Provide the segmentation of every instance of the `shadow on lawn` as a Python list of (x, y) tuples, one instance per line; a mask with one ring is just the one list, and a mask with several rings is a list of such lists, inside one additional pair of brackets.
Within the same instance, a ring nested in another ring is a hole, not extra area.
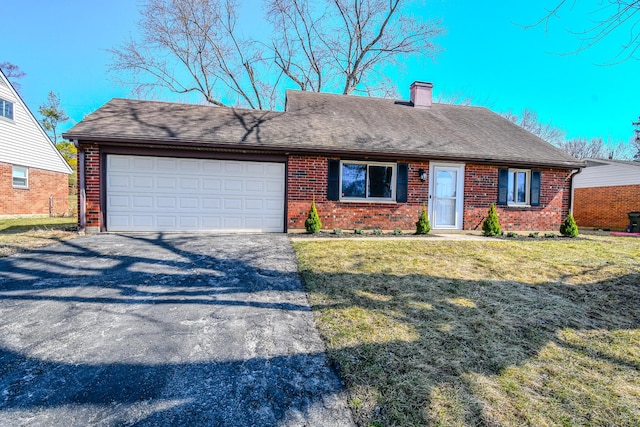
[[(631, 274), (598, 283), (583, 285), (552, 284), (534, 285), (502, 281), (467, 281), (434, 277), (426, 275), (332, 274), (304, 271), (303, 276), (312, 295), (324, 338), (330, 343), (330, 355), (338, 364), (351, 396), (351, 404), (361, 425), (377, 420), (385, 425), (536, 425), (536, 421), (512, 407), (487, 408), (486, 396), (478, 396), (477, 376), (492, 378), (505, 374), (506, 370), (537, 361), (543, 349), (555, 345), (558, 349), (609, 364), (613, 371), (626, 370), (636, 377), (640, 367), (637, 344), (627, 343), (631, 349), (625, 353), (610, 347), (608, 332), (640, 329), (640, 274)], [(515, 380), (502, 391), (498, 380), (488, 393), (489, 399), (502, 392), (517, 401), (518, 387), (527, 388), (553, 407), (548, 415), (534, 414), (550, 424), (562, 424), (565, 415), (575, 424), (607, 425), (624, 419), (632, 425), (640, 421), (640, 416), (633, 407), (633, 392), (629, 392), (627, 405), (623, 399), (601, 409), (595, 401), (575, 402), (547, 383), (554, 380), (531, 378), (532, 385)], [(581, 379), (570, 378), (571, 393), (590, 386), (589, 379), (597, 375), (586, 366)], [(603, 346), (591, 346), (588, 333), (600, 333), (605, 341)], [(568, 329), (588, 334), (571, 339), (564, 335)], [(498, 420), (491, 415), (496, 411), (514, 412)], [(563, 370), (562, 364), (540, 375), (554, 377), (553, 369)], [(544, 363), (581, 363), (575, 360), (559, 360)]]
[(304, 421), (317, 424), (347, 424), (350, 414), (339, 398), (344, 392), (342, 384), (328, 362), (321, 343), (313, 331), (313, 320), (286, 236), (159, 235), (101, 235), (86, 237), (0, 259), (0, 418), (9, 425), (32, 423), (44, 425), (244, 425), (273, 426)]

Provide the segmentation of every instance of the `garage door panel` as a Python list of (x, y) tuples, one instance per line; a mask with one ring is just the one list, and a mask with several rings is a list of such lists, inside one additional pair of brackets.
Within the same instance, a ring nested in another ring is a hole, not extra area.
[(261, 210), (263, 209), (263, 200), (261, 199), (245, 199), (245, 209), (248, 210), (252, 211)]
[(154, 184), (153, 177), (144, 175), (140, 176), (134, 176), (131, 185), (131, 189), (135, 191), (138, 190), (148, 190), (153, 189)]
[(132, 156), (133, 162), (132, 160), (133, 168), (139, 171), (151, 171), (155, 170), (155, 165), (154, 158), (146, 157)]
[(197, 178), (180, 178), (179, 183), (179, 188), (182, 190), (195, 190), (199, 189), (199, 179)]
[(153, 204), (154, 198), (150, 196), (133, 196), (132, 199), (132, 204), (133, 208), (153, 208)]
[(217, 160), (185, 159), (114, 155), (107, 155), (107, 229), (111, 231), (179, 231), (183, 230), (238, 231), (259, 231), (282, 232), (284, 225), (284, 164)]

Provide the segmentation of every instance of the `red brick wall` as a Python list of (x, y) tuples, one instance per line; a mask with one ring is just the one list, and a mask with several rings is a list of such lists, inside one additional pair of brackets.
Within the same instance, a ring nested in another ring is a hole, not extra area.
[(28, 168), (28, 189), (13, 188), (12, 181), (12, 164), (0, 163), (0, 215), (49, 215), (49, 198), (54, 196), (53, 215), (63, 215), (68, 213), (68, 174), (55, 172), (32, 168)]
[[(543, 169), (541, 176), (541, 185), (540, 206), (532, 207), (516, 207), (496, 206), (501, 226), (506, 231), (530, 231), (557, 230), (568, 214), (570, 199), (570, 171), (547, 169)], [(465, 168), (464, 225), (464, 229), (473, 230), (480, 230), (485, 217), (491, 204), (497, 201), (498, 166), (491, 166), (467, 164)]]
[(625, 230), (629, 224), (628, 212), (640, 212), (640, 185), (628, 185), (626, 186), (616, 186), (585, 188), (576, 188), (574, 191), (574, 216), (578, 226), (620, 230)]
[[(312, 200), (315, 199), (324, 230), (339, 228), (346, 230), (357, 228), (367, 229), (380, 228), (384, 230), (399, 228), (406, 230), (413, 230), (423, 202), (428, 202), (428, 177), (426, 182), (421, 182), (418, 175), (419, 168), (429, 171), (429, 162), (417, 163), (404, 160), (398, 160), (409, 164), (408, 203), (357, 203), (326, 200), (328, 159), (323, 157), (290, 156), (288, 163), (288, 207), (287, 220), (289, 230), (304, 229), (304, 223)], [(568, 213), (570, 198), (569, 171), (547, 169), (542, 171), (541, 194), (541, 205), (537, 207), (520, 208), (510, 207), (498, 207), (498, 213), (502, 227), (507, 231), (514, 230), (557, 230)], [(465, 184), (463, 228), (467, 230), (479, 230), (491, 204), (497, 201), (497, 186), (498, 166), (490, 166), (467, 164), (465, 168)]]
[[(102, 214), (100, 208), (100, 153), (99, 146), (95, 145), (83, 145), (85, 156), (85, 183), (86, 205), (86, 227), (99, 231), (102, 224)], [(78, 162), (78, 168), (80, 168), (80, 162)]]
[(408, 203), (371, 203), (327, 201), (327, 186), (328, 158), (324, 157), (296, 156), (290, 156), (288, 160), (287, 173), (287, 187), (288, 206), (287, 218), (289, 230), (303, 229), (312, 200), (315, 200), (324, 229), (329, 230), (337, 228), (348, 230), (356, 228), (369, 229), (379, 228), (385, 230), (392, 230), (396, 228), (406, 229), (414, 229), (422, 204), (428, 200), (428, 177), (426, 182), (421, 182), (418, 175), (418, 170), (422, 168), (429, 172), (429, 163), (414, 163), (398, 160), (409, 164)]

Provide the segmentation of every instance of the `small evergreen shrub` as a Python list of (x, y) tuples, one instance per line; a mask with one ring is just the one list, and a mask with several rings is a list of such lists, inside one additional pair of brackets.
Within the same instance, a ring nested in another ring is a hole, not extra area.
[(546, 238), (556, 238), (557, 236), (557, 234), (552, 232), (548, 233), (545, 233), (544, 236)]
[(506, 235), (507, 238), (517, 238), (518, 236), (518, 234), (514, 232), (507, 232)]
[(312, 204), (306, 220), (305, 221), (305, 227), (308, 233), (317, 233), (321, 230), (322, 226), (321, 220), (320, 220), (316, 206), (315, 201), (312, 201)]
[(416, 223), (416, 232), (415, 234), (419, 235), (423, 234), (427, 234), (430, 232), (431, 228), (427, 213), (426, 206), (424, 203), (417, 222)]
[(539, 236), (539, 232), (531, 232), (528, 236), (528, 237), (533, 238), (538, 238)]
[(398, 228), (395, 228), (393, 232), (393, 235), (398, 236), (398, 235), (402, 235), (403, 233), (402, 229)]
[(359, 228), (355, 228), (354, 230), (354, 234), (359, 235), (363, 235), (364, 233), (364, 231), (363, 230)]
[(338, 228), (336, 228), (333, 230), (333, 234), (341, 236), (344, 234), (342, 229)]
[(578, 227), (571, 213), (569, 213), (564, 222), (560, 227), (560, 232), (563, 236), (568, 237), (577, 237), (579, 233)]
[(482, 229), (483, 235), (488, 236), (496, 236), (502, 234), (502, 230), (500, 225), (498, 216), (496, 211), (495, 204), (492, 204), (489, 210), (486, 218), (482, 225)]
[(383, 231), (379, 228), (375, 228), (374, 230), (373, 228), (372, 234), (375, 235), (382, 235), (383, 233)]

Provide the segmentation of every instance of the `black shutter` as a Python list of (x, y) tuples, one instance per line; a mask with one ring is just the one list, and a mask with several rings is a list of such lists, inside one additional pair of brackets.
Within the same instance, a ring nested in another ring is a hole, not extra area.
[(507, 205), (508, 195), (508, 184), (509, 170), (506, 168), (499, 168), (498, 171), (498, 196), (497, 205)]
[(398, 163), (397, 166), (396, 191), (396, 201), (401, 203), (407, 202), (408, 196), (408, 165), (403, 163)]
[(328, 175), (327, 200), (339, 200), (340, 196), (340, 160), (328, 160)]
[(541, 171), (537, 170), (531, 170), (531, 187), (530, 202), (531, 206), (540, 206), (540, 201), (541, 179)]

